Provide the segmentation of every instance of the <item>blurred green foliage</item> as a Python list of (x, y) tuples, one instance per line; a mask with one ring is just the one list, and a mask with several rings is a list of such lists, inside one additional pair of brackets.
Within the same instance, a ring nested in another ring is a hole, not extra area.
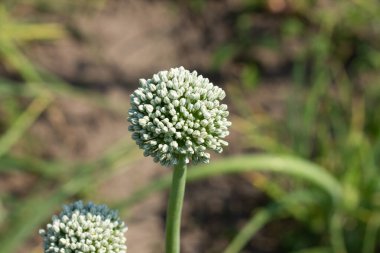
[[(12, 150), (15, 144), (22, 142), (28, 130), (53, 103), (58, 96), (70, 96), (106, 109), (116, 113), (101, 96), (91, 92), (84, 92), (68, 84), (51, 74), (40, 69), (24, 55), (23, 48), (29, 41), (43, 41), (59, 39), (66, 35), (66, 29), (58, 23), (36, 23), (15, 18), (12, 14), (12, 8), (17, 1), (0, 4), (0, 65), (7, 75), (0, 76), (0, 167), (0, 173), (10, 173), (17, 171), (40, 178), (38, 182), (27, 195), (19, 198), (6, 191), (0, 194), (0, 252), (13, 252), (18, 249), (25, 240), (35, 233), (38, 227), (66, 200), (76, 195), (85, 195), (86, 189), (93, 187), (99, 183), (99, 178), (105, 178), (110, 171), (133, 160), (135, 149), (130, 140), (122, 140), (96, 161), (86, 163), (80, 162), (76, 164), (69, 161), (48, 161), (33, 154), (21, 153), (15, 154)], [(31, 2), (33, 8), (35, 3)]]
[[(380, 132), (379, 110), (380, 88), (379, 44), (380, 36), (380, 6), (377, 1), (271, 1), (246, 1), (242, 8), (233, 15), (233, 30), (231, 38), (216, 51), (214, 65), (219, 68), (224, 65), (239, 64), (246, 67), (241, 68), (241, 83), (244, 84), (240, 97), (246, 97), (247, 80), (257, 75), (257, 69), (252, 69), (252, 75), (246, 74), (249, 66), (258, 66), (262, 76), (281, 75), (281, 69), (291, 65), (291, 79), (294, 84), (291, 90), (285, 115), (280, 119), (268, 119), (272, 123), (260, 122), (260, 117), (254, 111), (243, 113), (245, 123), (254, 125), (252, 133), (242, 132), (249, 135), (255, 141), (254, 146), (269, 152), (278, 152), (276, 142), (286, 146), (292, 154), (303, 157), (321, 165), (339, 181), (343, 189), (342, 204), (338, 206), (330, 206), (322, 201), (316, 206), (310, 206), (305, 221), (313, 230), (314, 241), (310, 251), (302, 249), (303, 252), (377, 252), (380, 246), (379, 229), (379, 220), (380, 162), (379, 158)], [(267, 50), (286, 59), (273, 73), (265, 73), (266, 65), (257, 54), (251, 53), (261, 49)], [(289, 250), (301, 249), (307, 246), (307, 241), (294, 244), (294, 237), (290, 244)], [(273, 23), (260, 33), (262, 23), (258, 22), (263, 16)], [(278, 196), (267, 189), (268, 194), (276, 201), (282, 200), (283, 195)], [(244, 104), (239, 100), (236, 106), (240, 108), (250, 108), (249, 103)], [(261, 184), (261, 189), (266, 190), (269, 185)], [(252, 80), (252, 88), (257, 86), (256, 81)], [(329, 240), (326, 236), (326, 230), (330, 236)], [(319, 250), (320, 245), (327, 245)], [(320, 238), (315, 240), (316, 233)], [(297, 185), (307, 191), (302, 185)]]
[[(287, 234), (281, 241), (281, 246), (287, 252), (310, 253), (374, 253), (380, 250), (380, 59), (380, 5), (374, 0), (330, 0), (323, 1), (301, 0), (246, 0), (229, 16), (230, 34), (214, 51), (213, 67), (222, 73), (231, 66), (239, 66), (238, 83), (227, 87), (230, 100), (235, 111), (231, 118), (233, 129), (241, 137), (245, 155), (225, 158), (206, 166), (193, 167), (189, 172), (189, 181), (198, 180), (222, 174), (240, 173), (256, 187), (265, 192), (274, 201), (267, 206), (253, 211), (253, 216), (241, 230), (236, 229), (236, 236), (224, 253), (240, 252), (249, 240), (267, 223), (289, 216), (303, 226)], [(12, 152), (12, 147), (21, 141), (29, 129), (59, 96), (70, 96), (120, 114), (98, 94), (72, 87), (52, 74), (40, 69), (24, 55), (23, 48), (32, 41), (51, 41), (67, 36), (67, 29), (58, 23), (36, 23), (13, 16), (13, 8), (19, 3), (48, 12), (70, 11), (89, 8), (84, 1), (63, 1), (58, 4), (42, 0), (5, 1), (0, 4), (0, 67), (8, 74), (0, 77), (0, 173), (8, 173), (15, 170), (39, 176), (43, 179), (21, 200), (5, 192), (0, 193), (0, 252), (10, 253), (16, 250), (62, 202), (74, 196), (86, 196), (86, 189), (96, 186), (113, 169), (134, 159), (136, 149), (130, 139), (124, 140), (94, 162), (47, 161), (41, 158)], [(272, 76), (291, 81), (280, 118), (252, 109), (250, 96)], [(113, 205), (125, 210), (150, 194), (170, 187), (170, 174), (152, 182), (126, 199)], [(204, 15), (208, 7), (208, 1), (197, 0), (184, 3), (197, 15)], [(252, 149), (268, 153), (265, 155), (251, 153)], [(287, 177), (275, 177), (273, 173), (287, 174)], [(95, 7), (103, 5), (105, 1), (96, 1)], [(35, 206), (39, 206), (39, 212), (34, 212)], [(275, 61), (266, 61), (269, 56)]]

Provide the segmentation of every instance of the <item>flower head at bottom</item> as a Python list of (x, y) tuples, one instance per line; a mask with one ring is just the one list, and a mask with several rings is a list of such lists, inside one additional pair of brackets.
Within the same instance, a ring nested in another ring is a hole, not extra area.
[(110, 210), (106, 205), (97, 205), (90, 202), (85, 205), (82, 201), (78, 201), (63, 207), (63, 211), (57, 216), (53, 216), (51, 223), (47, 224), (46, 229), (41, 229), (39, 232), (43, 239), (44, 243), (44, 253), (51, 253), (126, 253), (127, 248), (125, 244), (126, 240), (124, 233), (127, 229), (123, 221), (120, 220), (116, 211)]

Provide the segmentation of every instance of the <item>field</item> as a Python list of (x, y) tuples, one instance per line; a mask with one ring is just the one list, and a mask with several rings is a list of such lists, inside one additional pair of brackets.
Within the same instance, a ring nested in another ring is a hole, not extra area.
[(299, 0), (192, 0), (188, 1), (148, 0), (135, 1), (101, 0), (86, 1), (6, 0), (0, 2), (0, 253), (43, 253), (42, 240), (37, 233), (64, 204), (80, 199), (105, 204), (117, 209), (128, 226), (127, 239), (128, 252), (164, 252), (165, 214), (172, 170), (161, 166), (143, 154), (132, 139), (127, 120), (131, 94), (139, 85), (138, 78), (149, 78), (158, 71), (179, 66), (195, 70), (226, 91), (225, 103), (229, 105), (231, 128), (227, 146), (222, 154), (212, 154), (210, 164), (190, 166), (183, 210), (181, 253), (375, 253), (380, 251), (380, 8), (378, 1), (332, 0), (317, 1)]

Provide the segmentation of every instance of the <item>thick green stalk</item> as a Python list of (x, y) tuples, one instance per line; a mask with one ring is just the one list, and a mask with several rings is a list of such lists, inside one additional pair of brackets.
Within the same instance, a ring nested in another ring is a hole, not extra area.
[(166, 253), (180, 253), (180, 229), (181, 215), (185, 189), (186, 178), (187, 166), (184, 158), (182, 157), (179, 162), (174, 168), (172, 179), (172, 183), (170, 192), (169, 203), (167, 211), (166, 234)]

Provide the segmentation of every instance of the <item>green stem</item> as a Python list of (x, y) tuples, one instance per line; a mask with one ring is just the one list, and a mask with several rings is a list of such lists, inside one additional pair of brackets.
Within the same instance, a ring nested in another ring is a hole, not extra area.
[(373, 214), (372, 214), (368, 221), (367, 226), (364, 237), (363, 244), (362, 253), (368, 253), (375, 252), (377, 236), (379, 230), (380, 224), (380, 215), (379, 215), (375, 213)]
[(183, 201), (185, 190), (186, 177), (187, 167), (184, 157), (181, 157), (178, 164), (174, 168), (172, 179), (172, 183), (169, 200), (169, 203), (167, 211), (166, 234), (166, 253), (180, 253), (180, 226), (181, 216)]
[(330, 228), (330, 237), (333, 253), (347, 253), (343, 231), (342, 216), (336, 211), (332, 214)]

